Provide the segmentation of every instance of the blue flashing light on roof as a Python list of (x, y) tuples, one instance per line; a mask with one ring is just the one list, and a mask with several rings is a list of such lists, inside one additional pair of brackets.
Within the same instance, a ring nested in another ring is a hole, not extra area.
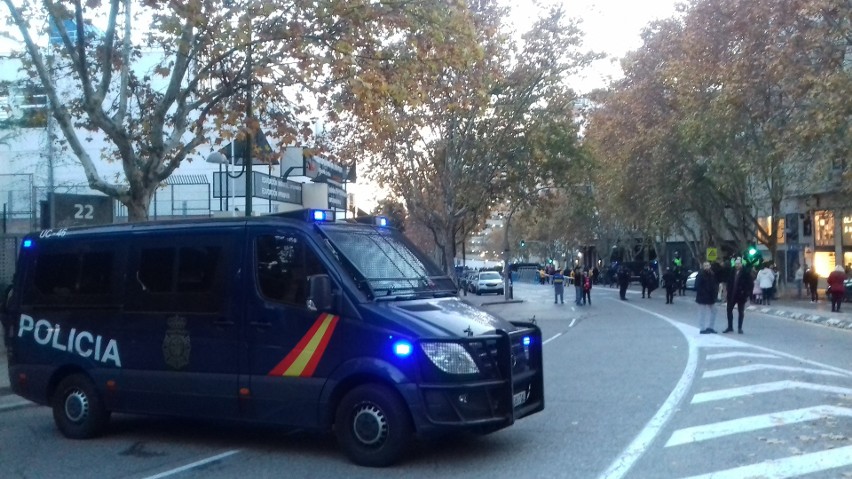
[(30, 239), (25, 239), (22, 244), (22, 247), (25, 248), (29, 248), (33, 246), (33, 241)]
[(322, 222), (334, 221), (334, 215), (332, 211), (324, 210), (311, 210), (311, 217), (313, 221)]
[(525, 346), (529, 346), (531, 342), (531, 338), (529, 336), (525, 336), (524, 338), (523, 336), (523, 345)]
[(412, 345), (409, 341), (405, 340), (397, 340), (393, 345), (393, 351), (396, 356), (403, 358), (410, 356), (413, 350)]
[(376, 225), (382, 227), (387, 227), (389, 224), (388, 217), (379, 216), (377, 217), (376, 218)]

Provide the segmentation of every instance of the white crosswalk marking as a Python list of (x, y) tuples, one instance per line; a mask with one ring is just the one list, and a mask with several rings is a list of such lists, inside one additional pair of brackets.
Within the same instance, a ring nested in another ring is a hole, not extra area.
[(714, 360), (732, 358), (765, 358), (776, 359), (780, 357), (775, 354), (747, 352), (741, 351), (739, 352), (733, 352), (714, 354), (708, 354), (706, 357), (707, 360)]
[(852, 465), (852, 446), (844, 447), (772, 460), (746, 466), (729, 469), (691, 477), (684, 479), (741, 479), (745, 478), (778, 479), (790, 478), (837, 468)]
[(841, 416), (852, 417), (852, 409), (827, 405), (752, 416), (682, 429), (675, 431), (664, 447), (669, 447), (708, 440), (730, 435), (785, 425)]
[(794, 372), (832, 376), (838, 376), (843, 377), (844, 375), (836, 372), (817, 369), (788, 366), (784, 366), (765, 364), (754, 364), (750, 365), (742, 366), (706, 371), (703, 375), (702, 378), (710, 378), (756, 371), (765, 370), (774, 370), (790, 372)]
[(739, 387), (694, 394), (692, 401), (693, 404), (747, 396), (755, 394), (779, 391), (786, 389), (805, 389), (809, 390), (827, 392), (840, 395), (852, 395), (852, 389), (834, 386), (809, 383), (805, 382), (785, 380)]

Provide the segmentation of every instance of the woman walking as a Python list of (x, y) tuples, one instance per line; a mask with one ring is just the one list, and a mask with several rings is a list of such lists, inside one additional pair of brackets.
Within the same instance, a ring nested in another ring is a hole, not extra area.
[(845, 287), (844, 283), (846, 279), (845, 271), (842, 265), (837, 265), (834, 271), (830, 273), (827, 281), (830, 288), (830, 294), (832, 305), (832, 312), (840, 312), (840, 307), (844, 299), (845, 293)]

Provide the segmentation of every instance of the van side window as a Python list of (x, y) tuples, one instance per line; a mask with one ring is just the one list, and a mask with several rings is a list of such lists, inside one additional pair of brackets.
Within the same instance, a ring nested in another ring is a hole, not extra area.
[(225, 297), (224, 274), (225, 266), (224, 249), (221, 245), (191, 245), (174, 247), (142, 246), (138, 252), (138, 263), (130, 267), (132, 276), (129, 280), (130, 294), (125, 305), (132, 311), (173, 311), (198, 312), (217, 311), (223, 303)]
[(275, 301), (305, 307), (308, 293), (307, 276), (326, 273), (325, 269), (316, 254), (300, 235), (290, 232), (274, 235), (263, 235), (258, 237), (256, 241), (256, 275), (260, 292), (265, 298)]
[(140, 262), (138, 272), (138, 280), (145, 291), (155, 293), (172, 292), (172, 279), (174, 263), (175, 248), (152, 248), (150, 249), (143, 249), (140, 253)]
[(25, 303), (34, 303), (61, 306), (76, 306), (108, 303), (112, 301), (111, 294), (115, 283), (114, 272), (114, 254), (110, 251), (67, 251), (55, 253), (41, 253), (35, 260), (34, 274), (32, 279), (34, 287), (30, 294), (24, 299)]

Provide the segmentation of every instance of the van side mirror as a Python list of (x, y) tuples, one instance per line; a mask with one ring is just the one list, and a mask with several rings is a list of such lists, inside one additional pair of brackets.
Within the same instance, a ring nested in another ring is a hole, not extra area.
[(306, 306), (310, 311), (329, 311), (332, 307), (332, 302), (331, 281), (328, 275), (324, 274), (312, 275), (308, 277), (309, 289), (309, 293)]

